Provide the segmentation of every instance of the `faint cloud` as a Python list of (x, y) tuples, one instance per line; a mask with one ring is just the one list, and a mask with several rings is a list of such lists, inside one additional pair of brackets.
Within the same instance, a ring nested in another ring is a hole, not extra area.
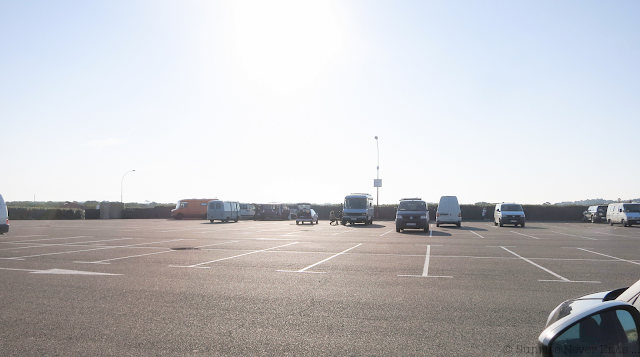
[(90, 141), (86, 143), (87, 146), (96, 147), (101, 147), (99, 148), (118, 145), (123, 144), (127, 141), (125, 139), (107, 138), (109, 139), (96, 140)]

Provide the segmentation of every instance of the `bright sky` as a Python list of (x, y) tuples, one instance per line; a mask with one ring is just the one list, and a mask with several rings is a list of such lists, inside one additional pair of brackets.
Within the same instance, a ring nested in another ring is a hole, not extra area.
[(188, 1), (184, 0), (22, 1), (0, 0), (0, 192), (6, 201), (110, 200), (130, 202), (173, 202), (185, 198), (216, 198), (249, 202), (286, 202), (341, 203), (346, 193), (367, 192), (375, 196), (377, 150), (375, 136), (379, 136), (380, 203), (392, 203), (411, 195), (436, 203), (441, 195), (457, 195), (461, 203), (492, 202), (542, 203), (579, 200), (588, 198), (627, 199), (640, 197), (638, 134), (640, 127), (640, 3), (636, 1), (422, 1)]

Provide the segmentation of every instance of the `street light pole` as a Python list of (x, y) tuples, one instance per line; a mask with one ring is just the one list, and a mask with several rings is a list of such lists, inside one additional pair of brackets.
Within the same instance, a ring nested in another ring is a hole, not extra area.
[(124, 209), (123, 196), (123, 182), (124, 178), (128, 173), (133, 172), (136, 170), (131, 170), (127, 172), (126, 172), (123, 176), (121, 180), (121, 203), (123, 203), (123, 207)]
[[(377, 179), (379, 183), (379, 154), (378, 136), (375, 136), (377, 151)], [(380, 217), (379, 216), (379, 184), (378, 184), (376, 188), (377, 190), (377, 194), (376, 213), (376, 218)]]

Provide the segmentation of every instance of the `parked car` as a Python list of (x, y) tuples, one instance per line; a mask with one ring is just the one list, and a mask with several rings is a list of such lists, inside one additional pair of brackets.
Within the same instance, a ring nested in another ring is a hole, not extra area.
[(638, 337), (638, 326), (640, 326), (640, 298), (640, 280), (630, 287), (596, 293), (565, 301), (554, 309), (548, 317), (546, 327), (539, 337), (536, 351), (539, 356), (637, 356), (640, 352), (640, 343)]
[(3, 198), (1, 194), (0, 195), (0, 234), (8, 233), (9, 229), (9, 225), (8, 212), (7, 207)]
[(495, 208), (494, 217), (494, 225), (498, 225), (502, 228), (504, 224), (512, 224), (515, 226), (522, 225), (520, 226), (525, 227), (525, 214), (523, 209), (520, 204), (510, 203), (502, 203), (500, 204), (496, 204)]
[(171, 217), (172, 217), (178, 220), (185, 218), (195, 218), (206, 219), (207, 213), (208, 202), (217, 199), (184, 199), (177, 202), (176, 208), (171, 210)]
[(297, 209), (296, 224), (303, 224), (308, 221), (310, 224), (318, 224), (318, 214), (311, 208), (311, 204), (307, 203), (297, 203)]
[(426, 232), (429, 232), (429, 216), (427, 203), (420, 198), (404, 198), (401, 199), (397, 209), (395, 222), (396, 226), (396, 232), (400, 232), (406, 229), (422, 229)]
[(235, 201), (225, 201), (216, 200), (208, 202), (207, 218), (212, 224), (215, 220), (219, 220), (223, 222), (227, 222), (233, 220), (234, 222), (238, 222), (240, 215), (240, 206), (239, 202)]
[(640, 224), (640, 204), (636, 203), (614, 203), (608, 205), (606, 216), (607, 221), (610, 225), (617, 224), (621, 224), (625, 227), (629, 226), (629, 227), (635, 224)]
[(606, 205), (597, 205), (593, 206), (590, 206), (587, 211), (583, 211), (583, 222), (590, 221), (593, 223), (606, 221), (606, 213), (608, 206)]
[(456, 196), (442, 196), (439, 202), (436, 213), (436, 226), (438, 227), (442, 224), (453, 224), (457, 226), (457, 227), (461, 227), (461, 210)]

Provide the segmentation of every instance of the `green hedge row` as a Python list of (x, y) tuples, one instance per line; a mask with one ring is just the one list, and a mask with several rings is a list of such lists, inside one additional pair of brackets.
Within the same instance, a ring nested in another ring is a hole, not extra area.
[(68, 220), (85, 219), (84, 210), (80, 209), (33, 208), (26, 208), (8, 207), (9, 220)]

